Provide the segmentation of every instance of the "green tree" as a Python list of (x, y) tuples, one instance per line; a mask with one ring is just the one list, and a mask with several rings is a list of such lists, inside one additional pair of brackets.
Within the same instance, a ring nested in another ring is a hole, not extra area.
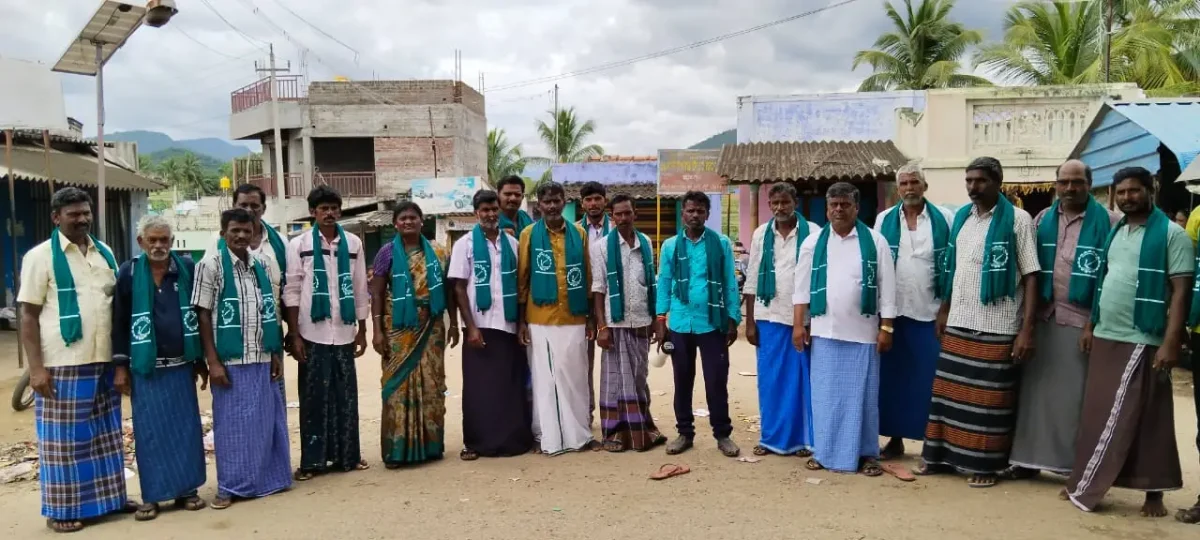
[(962, 72), (961, 58), (974, 46), (982, 42), (982, 34), (950, 19), (949, 15), (955, 4), (955, 0), (924, 0), (914, 9), (913, 0), (904, 0), (903, 15), (890, 3), (885, 3), (885, 12), (895, 28), (878, 37), (871, 49), (859, 51), (854, 57), (852, 68), (856, 69), (861, 65), (870, 65), (874, 72), (860, 83), (859, 91), (914, 90), (979, 86), (991, 86), (991, 82), (984, 78)]
[(507, 176), (514, 175), (521, 175), (528, 164), (538, 160), (524, 155), (522, 144), (509, 144), (505, 130), (498, 128), (494, 128), (488, 131), (488, 178), (490, 182), (494, 183)]
[(219, 190), (217, 180), (211, 173), (207, 173), (196, 155), (189, 152), (162, 162), (157, 168), (160, 176), (171, 186), (176, 188), (186, 197), (197, 197), (214, 194)]
[[(588, 144), (587, 140), (595, 134), (595, 124), (591, 119), (581, 122), (573, 107), (559, 110), (556, 118), (553, 111), (549, 112), (552, 122), (548, 124), (540, 119), (536, 123), (536, 128), (539, 136), (551, 153), (547, 159), (554, 163), (565, 163), (582, 162), (593, 156), (600, 156), (604, 154), (603, 148), (596, 144)], [(543, 179), (549, 178), (551, 173), (548, 169)]]

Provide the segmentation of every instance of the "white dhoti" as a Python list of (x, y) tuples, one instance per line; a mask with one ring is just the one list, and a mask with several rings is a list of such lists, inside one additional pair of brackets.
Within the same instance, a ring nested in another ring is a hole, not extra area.
[(589, 419), (589, 397), (586, 329), (585, 325), (567, 326), (530, 325), (531, 342), (529, 356), (532, 382), (534, 419), (532, 429), (543, 453), (554, 455), (582, 449), (593, 440)]

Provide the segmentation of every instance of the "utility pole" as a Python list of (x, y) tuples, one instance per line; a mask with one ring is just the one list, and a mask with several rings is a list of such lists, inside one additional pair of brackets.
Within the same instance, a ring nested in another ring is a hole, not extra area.
[(559, 118), (559, 96), (558, 94), (559, 88), (557, 84), (555, 84), (554, 89), (554, 147), (554, 162), (557, 163), (561, 154), (559, 143), (559, 135), (560, 131)]
[(290, 70), (290, 61), (289, 68), (276, 68), (276, 59), (273, 48), (273, 44), (269, 45), (269, 69), (256, 68), (256, 72), (268, 72), (273, 126), (274, 146), (274, 158), (273, 175), (275, 179), (277, 203), (281, 208), (286, 195), (285, 190), (286, 189), (283, 170), (282, 141), (278, 103), (278, 89), (277, 72), (286, 72)]
[(97, 147), (98, 165), (97, 174), (98, 200), (96, 204), (98, 212), (99, 232), (99, 238), (106, 242), (113, 242), (106, 235), (106, 164), (104, 134), (105, 120), (103, 73), (102, 43), (96, 42), (95, 47), (97, 110)]

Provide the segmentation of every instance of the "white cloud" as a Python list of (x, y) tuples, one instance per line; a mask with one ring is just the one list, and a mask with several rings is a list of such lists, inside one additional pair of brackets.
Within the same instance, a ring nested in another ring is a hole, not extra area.
[[(228, 137), (229, 92), (256, 79), (253, 62), (265, 63), (267, 54), (251, 45), (254, 40), (274, 42), (281, 62), (298, 71), (305, 56), (312, 80), (342, 75), (354, 78), (451, 78), (454, 49), (463, 50), (463, 80), (474, 87), (482, 71), (490, 88), (636, 57), (835, 4), (827, 0), (512, 0), (503, 3), (486, 0), (413, 0), (391, 3), (344, 0), (206, 0), (231, 23), (254, 38), (247, 41), (218, 18), (201, 0), (186, 0), (179, 13), (165, 28), (141, 28), (106, 68), (107, 130), (160, 130), (176, 138)], [(853, 89), (866, 72), (849, 70), (853, 52), (869, 46), (888, 25), (879, 0), (861, 0), (849, 5), (733, 39), (628, 66), (558, 81), (561, 106), (571, 106), (598, 125), (595, 141), (612, 154), (651, 154), (658, 148), (685, 147), (735, 125), (738, 95), (825, 92)], [(53, 64), (95, 9), (98, 0), (0, 0), (0, 55)], [(534, 120), (551, 108), (552, 81), (488, 94), (489, 126), (504, 128), (533, 155), (546, 152), (534, 133)], [(63, 75), (68, 113), (95, 129), (95, 84), (90, 77)], [(956, 10), (958, 18), (969, 25), (998, 24), (1004, 3), (964, 0)], [(358, 57), (284, 10), (279, 2), (359, 52)], [(991, 28), (987, 37), (998, 38), (998, 28)]]

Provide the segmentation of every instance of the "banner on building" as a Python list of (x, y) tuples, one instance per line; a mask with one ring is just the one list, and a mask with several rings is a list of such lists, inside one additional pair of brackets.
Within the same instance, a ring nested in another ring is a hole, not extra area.
[(423, 179), (413, 180), (411, 184), (411, 200), (420, 206), (425, 215), (430, 216), (467, 213), (473, 212), (472, 199), (475, 193), (485, 187), (480, 177), (470, 177), (456, 177)]
[(658, 173), (658, 194), (663, 195), (681, 195), (688, 191), (699, 191), (707, 193), (725, 193), (727, 181), (717, 173), (717, 165), (721, 149), (711, 150), (659, 150)]
[(0, 129), (48, 130), (65, 131), (69, 129), (61, 83), (57, 75), (51, 72), (49, 66), (8, 58), (0, 58), (0, 88)]

